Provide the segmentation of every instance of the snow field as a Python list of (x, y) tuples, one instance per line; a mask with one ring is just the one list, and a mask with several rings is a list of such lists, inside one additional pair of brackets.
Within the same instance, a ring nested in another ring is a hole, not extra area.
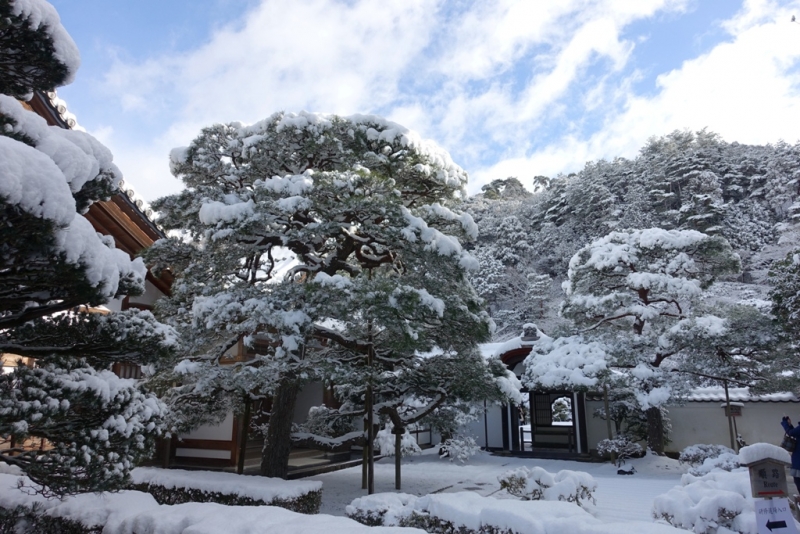
[[(471, 492), (481, 496), (517, 501), (500, 488), (498, 477), (510, 470), (538, 466), (552, 473), (569, 470), (587, 473), (597, 481), (597, 488), (594, 493), (596, 501), (594, 516), (602, 522), (652, 522), (652, 511), (655, 498), (680, 484), (682, 476), (688, 467), (680, 465), (676, 460), (660, 457), (648, 457), (628, 461), (638, 470), (634, 476), (620, 476), (616, 474), (617, 468), (609, 463), (588, 463), (569, 461), (501, 457), (480, 452), (465, 465), (439, 459), (435, 448), (424, 451), (422, 455), (404, 458), (402, 468), (402, 492), (418, 496), (464, 492)], [(323, 483), (321, 514), (345, 515), (346, 508), (355, 498), (366, 496), (366, 490), (361, 490), (361, 468), (355, 467), (313, 477)], [(393, 459), (384, 459), (376, 462), (375, 487), (377, 493), (394, 493), (394, 470)], [(579, 505), (566, 503), (579, 510)]]
[[(133, 491), (72, 496), (61, 501), (19, 491), (18, 484), (27, 480), (13, 468), (0, 469), (0, 506), (5, 508), (40, 503), (50, 515), (72, 519), (87, 525), (105, 525), (104, 534), (184, 534), (296, 533), (422, 532), (393, 526), (367, 527), (342, 516), (357, 510), (388, 510), (386, 524), (396, 523), (400, 517), (408, 517), (412, 511), (473, 529), (482, 524), (527, 533), (624, 534), (686, 532), (653, 519), (653, 512), (668, 515), (673, 523), (696, 533), (731, 532), (756, 533), (753, 501), (749, 496), (748, 472), (742, 468), (730, 472), (717, 470), (699, 478), (685, 473), (689, 467), (669, 458), (649, 456), (628, 461), (637, 470), (634, 476), (619, 476), (612, 464), (502, 457), (480, 452), (465, 466), (439, 459), (434, 448), (403, 460), (403, 492), (394, 492), (393, 459), (383, 459), (376, 463), (376, 494), (368, 497), (361, 488), (361, 471), (359, 467), (323, 474), (311, 480), (283, 481), (230, 474), (142, 468), (133, 471), (135, 482), (151, 482), (170, 487), (193, 487), (257, 498), (290, 498), (302, 491), (324, 488), (321, 515), (302, 515), (281, 508), (262, 506), (231, 507), (213, 503), (191, 503), (159, 506), (149, 494)], [(519, 501), (500, 488), (499, 476), (524, 470), (575, 473), (583, 480), (596, 482), (595, 505), (588, 510), (568, 501)], [(771, 455), (773, 451), (754, 446), (746, 455)], [(720, 508), (732, 512), (725, 520), (717, 522)]]

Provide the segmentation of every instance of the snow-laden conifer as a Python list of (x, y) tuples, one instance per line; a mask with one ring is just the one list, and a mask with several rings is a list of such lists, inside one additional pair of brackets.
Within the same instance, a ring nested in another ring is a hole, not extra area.
[[(132, 380), (121, 380), (108, 370), (114, 362), (149, 363), (169, 354), (176, 341), (174, 331), (157, 322), (149, 312), (133, 310), (117, 314), (89, 314), (87, 306), (102, 305), (115, 298), (143, 293), (146, 268), (140, 259), (134, 260), (114, 246), (113, 238), (99, 235), (83, 215), (93, 203), (116, 193), (121, 176), (109, 150), (87, 133), (52, 127), (9, 95), (0, 95), (0, 330), (0, 351), (11, 361), (20, 356), (35, 358), (35, 366), (21, 363), (0, 380), (0, 459), (21, 468), (43, 493), (60, 494), (120, 488), (135, 463), (151, 454), (153, 437), (161, 432), (164, 406), (151, 395), (141, 392)], [(71, 80), (79, 63), (77, 49), (61, 25), (54, 7), (41, 0), (11, 0), (0, 3), (0, 92), (19, 97), (37, 90), (48, 90)]]
[[(361, 439), (361, 418), (390, 417), (398, 433), (453, 399), (477, 399), (475, 391), (500, 397), (493, 388), (497, 372), (476, 355), (475, 344), (489, 338), (490, 321), (464, 273), (478, 264), (461, 244), (478, 236), (473, 218), (452, 208), (462, 195), (467, 175), (444, 150), (399, 125), (374, 116), (342, 117), (308, 113), (277, 113), (251, 126), (233, 123), (205, 128), (189, 147), (172, 150), (172, 172), (186, 184), (184, 192), (159, 200), (154, 206), (162, 213), (161, 224), (182, 234), (154, 245), (147, 258), (177, 274), (172, 298), (159, 306), (162, 316), (191, 339), (186, 351), (191, 362), (174, 369), (183, 385), (173, 393), (175, 405), (186, 417), (176, 423), (190, 426), (209, 419), (199, 407), (213, 398), (217, 416), (244, 398), (273, 397), (261, 471), (274, 477), (285, 474), (292, 414), (298, 388), (312, 379), (323, 379), (332, 385), (344, 404), (339, 410), (316, 413), (313, 428), (319, 429), (320, 417), (329, 417), (333, 426), (344, 428), (336, 420), (356, 418), (355, 438)], [(333, 437), (302, 434), (295, 437), (321, 445), (335, 446)], [(218, 366), (241, 345), (248, 357), (229, 366)], [(351, 432), (337, 438), (340, 445), (355, 436)]]
[(624, 368), (640, 409), (648, 414), (648, 445), (656, 452), (663, 452), (663, 436), (660, 407), (667, 403), (673, 395), (673, 389), (686, 379), (676, 379), (671, 370), (680, 370), (680, 355), (685, 346), (698, 340), (720, 336), (726, 331), (725, 319), (712, 315), (697, 314), (696, 308), (704, 289), (719, 275), (737, 272), (740, 265), (738, 258), (724, 239), (689, 230), (667, 230), (654, 228), (625, 232), (613, 232), (583, 248), (570, 260), (569, 279), (563, 284), (566, 296), (561, 312), (582, 328), (584, 335), (602, 337), (607, 351), (613, 355), (614, 366)]

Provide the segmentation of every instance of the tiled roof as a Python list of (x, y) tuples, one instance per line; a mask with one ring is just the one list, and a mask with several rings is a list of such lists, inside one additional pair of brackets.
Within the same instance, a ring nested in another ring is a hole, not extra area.
[[(156, 228), (162, 235), (165, 230), (155, 221), (155, 214), (146, 201), (140, 196), (136, 192), (130, 184), (123, 180), (119, 184), (120, 193), (128, 200), (130, 205), (143, 216), (143, 218)], [(66, 102), (58, 96), (55, 90), (42, 93), (51, 109), (57, 116), (63, 126), (69, 129), (81, 131), (86, 131), (83, 127), (78, 124), (76, 116), (72, 113), (68, 111)]]
[[(794, 394), (790, 392), (779, 392), (760, 395), (751, 395), (748, 388), (729, 388), (728, 392), (731, 401), (740, 402), (800, 402), (800, 399)], [(721, 387), (705, 387), (701, 388), (695, 388), (685, 399), (689, 401), (700, 402), (725, 402), (725, 390)]]

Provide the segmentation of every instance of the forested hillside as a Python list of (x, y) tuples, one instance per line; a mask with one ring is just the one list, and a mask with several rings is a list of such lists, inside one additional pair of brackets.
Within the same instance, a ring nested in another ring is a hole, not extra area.
[(544, 331), (575, 328), (557, 315), (564, 295), (560, 284), (566, 279), (570, 258), (582, 247), (612, 231), (653, 228), (697, 230), (712, 236), (724, 237), (741, 259), (741, 272), (723, 277), (704, 294), (704, 303), (747, 303), (768, 311), (770, 284), (768, 273), (776, 260), (782, 260), (800, 241), (794, 224), (800, 216), (799, 192), (800, 144), (778, 143), (774, 145), (756, 146), (725, 142), (715, 133), (679, 131), (650, 140), (635, 159), (589, 162), (581, 172), (551, 178), (540, 176), (534, 178), (535, 193), (528, 192), (516, 178), (495, 181), (483, 187), (483, 193), (469, 199), (463, 207), (477, 220), (481, 233), (473, 251), (482, 265), (472, 282), (487, 302), (497, 326), (496, 339), (500, 340), (519, 335), (523, 323), (536, 322)]

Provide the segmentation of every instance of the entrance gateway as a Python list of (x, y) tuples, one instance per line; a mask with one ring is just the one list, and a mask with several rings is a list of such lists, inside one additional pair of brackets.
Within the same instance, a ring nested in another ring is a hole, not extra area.
[[(502, 429), (503, 435), (503, 449), (523, 453), (542, 453), (551, 452), (580, 455), (588, 453), (586, 425), (586, 415), (585, 394), (566, 390), (530, 391), (523, 389), (523, 399), (527, 395), (527, 400), (521, 408), (509, 404), (503, 407)], [(506, 352), (500, 355), (500, 359), (518, 378), (524, 370), (522, 363), (531, 351), (530, 346), (524, 346)]]

